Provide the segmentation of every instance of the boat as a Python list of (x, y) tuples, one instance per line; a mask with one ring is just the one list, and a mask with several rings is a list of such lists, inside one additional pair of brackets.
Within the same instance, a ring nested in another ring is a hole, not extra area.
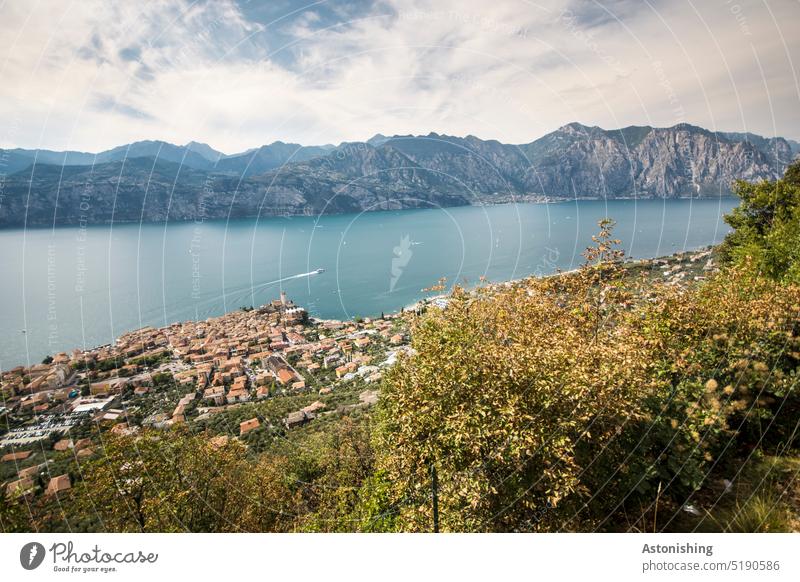
[(325, 269), (323, 268), (319, 268), (313, 271), (312, 270), (312, 274), (320, 274), (325, 272)]

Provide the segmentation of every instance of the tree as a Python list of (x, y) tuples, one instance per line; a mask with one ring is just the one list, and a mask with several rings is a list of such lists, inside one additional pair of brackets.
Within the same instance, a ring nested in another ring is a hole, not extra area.
[(286, 483), (285, 460), (280, 458), (264, 459), (254, 466), (246, 457), (244, 447), (234, 440), (222, 445), (214, 445), (202, 435), (193, 436), (176, 430), (171, 433), (149, 431), (133, 436), (108, 436), (104, 438), (102, 456), (84, 466), (84, 480), (77, 488), (85, 511), (96, 513), (109, 531), (134, 531), (157, 532), (184, 531), (216, 532), (237, 531), (285, 531), (291, 527), (295, 516), (294, 495)]
[(734, 229), (726, 238), (720, 249), (723, 259), (728, 263), (747, 264), (769, 278), (780, 281), (800, 282), (800, 160), (788, 167), (784, 179), (757, 183), (737, 181), (733, 189), (741, 200), (741, 204), (725, 217), (726, 222)]
[(18, 499), (8, 497), (5, 491), (0, 491), (0, 529), (5, 533), (24, 531), (28, 531), (28, 514), (26, 508), (25, 503)]
[(328, 431), (317, 434), (303, 442), (302, 450), (292, 462), (294, 476), (301, 485), (308, 514), (300, 520), (302, 529), (313, 531), (374, 531), (379, 525), (384, 526), (383, 520), (373, 513), (371, 501), (375, 491), (368, 482), (374, 473), (374, 449), (370, 438), (371, 428), (369, 419), (363, 417), (357, 420), (345, 416)]

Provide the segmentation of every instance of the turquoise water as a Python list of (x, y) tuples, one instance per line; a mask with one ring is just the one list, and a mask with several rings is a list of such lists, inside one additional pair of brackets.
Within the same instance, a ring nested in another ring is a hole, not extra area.
[(159, 326), (182, 320), (214, 316), (247, 305), (258, 305), (277, 297), (281, 290), (316, 317), (333, 318), (376, 315), (400, 309), (427, 295), (421, 290), (445, 276), (448, 282), (474, 283), (483, 275), (493, 282), (576, 267), (601, 217), (608, 216), (618, 221), (617, 233), (629, 255), (640, 258), (658, 256), (719, 242), (728, 230), (721, 216), (736, 204), (733, 198), (714, 200), (585, 201), (367, 213), (318, 217), (269, 218), (195, 223), (142, 224), (0, 231), (0, 330), (0, 369), (38, 362), (48, 353), (110, 343), (123, 332), (149, 325)]

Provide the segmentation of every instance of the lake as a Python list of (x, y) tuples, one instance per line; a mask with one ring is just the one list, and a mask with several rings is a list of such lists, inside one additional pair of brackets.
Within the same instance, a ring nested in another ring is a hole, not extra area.
[(720, 242), (728, 230), (721, 217), (738, 203), (732, 197), (713, 200), (647, 200), (581, 201), (381, 212), (328, 216), (206, 221), (195, 223), (118, 224), (106, 226), (0, 230), (0, 330), (0, 369), (39, 363), (46, 354), (110, 343), (123, 332), (149, 325), (159, 326), (182, 320), (211, 317), (247, 305), (259, 305), (278, 297), (281, 290), (315, 317), (337, 319), (393, 312), (428, 295), (422, 290), (446, 276), (448, 282), (476, 283), (481, 275), (493, 282), (575, 268), (582, 262), (581, 253), (597, 229), (597, 221), (606, 216), (618, 221), (616, 232), (628, 254), (637, 258), (655, 257)]

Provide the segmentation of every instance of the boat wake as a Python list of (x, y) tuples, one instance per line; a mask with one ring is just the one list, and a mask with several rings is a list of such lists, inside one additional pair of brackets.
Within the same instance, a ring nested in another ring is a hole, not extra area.
[[(288, 276), (262, 283), (250, 285), (243, 285), (231, 288), (225, 289), (222, 294), (217, 293), (203, 298), (197, 298), (194, 302), (197, 319), (204, 319), (212, 314), (227, 312), (239, 305), (248, 301), (255, 303), (256, 295), (268, 288), (288, 281), (312, 277), (325, 272), (325, 268), (319, 268), (312, 271)], [(162, 311), (164, 307), (160, 306), (151, 313), (142, 313), (143, 316), (153, 315), (157, 311)], [(179, 303), (169, 306), (174, 309)]]
[(253, 290), (272, 285), (278, 284), (286, 281), (305, 278), (313, 276), (325, 272), (325, 269), (320, 268), (310, 272), (293, 275), (285, 277), (251, 287)]

